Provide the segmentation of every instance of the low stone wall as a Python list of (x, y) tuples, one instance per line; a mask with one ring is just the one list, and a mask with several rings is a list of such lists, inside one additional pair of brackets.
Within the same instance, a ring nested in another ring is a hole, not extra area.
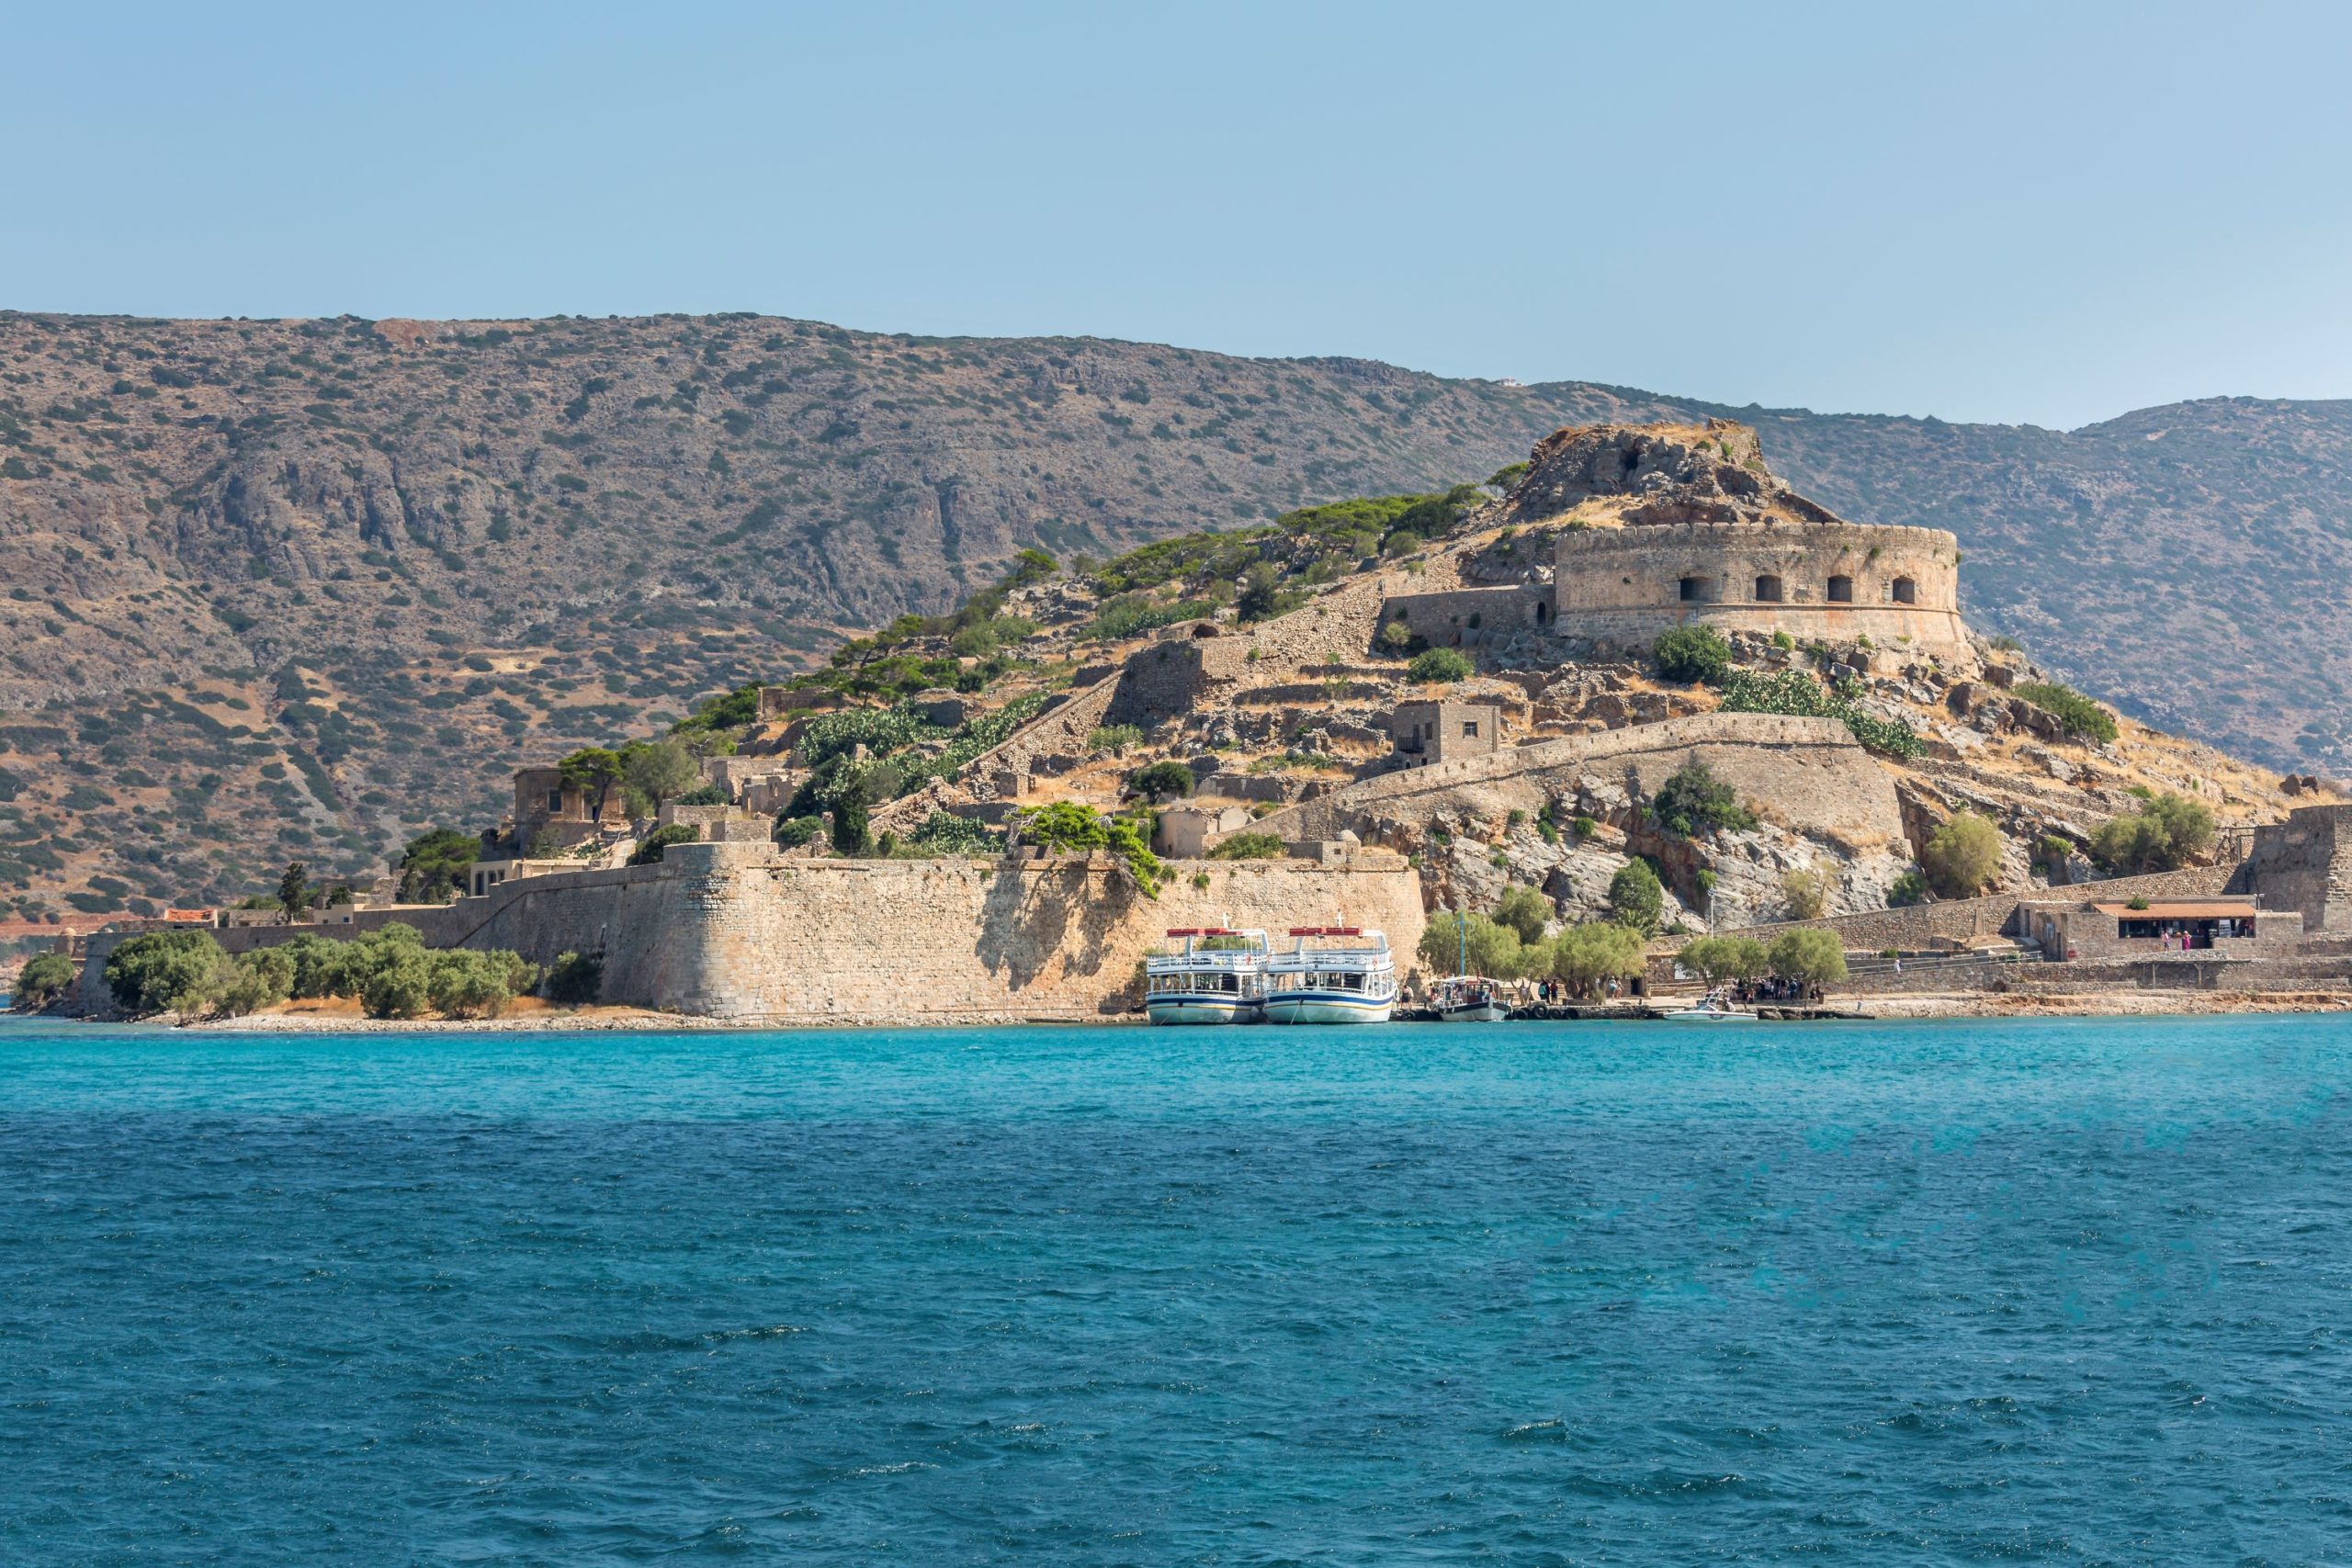
[(1502, 750), (1493, 755), (1442, 762), (1378, 775), (1272, 815), (1258, 826), (1289, 840), (1334, 839), (1342, 829), (1362, 829), (1374, 817), (1407, 811), (1415, 817), (1457, 807), (1496, 815), (1516, 808), (1533, 811), (1588, 775), (1611, 775), (1647, 795), (1687, 761), (1696, 758), (1762, 810), (1861, 847), (1896, 843), (1903, 838), (1900, 807), (1888, 777), (1837, 720), (1771, 715), (1711, 713)]
[(2121, 988), (2199, 990), (2250, 993), (2352, 990), (2352, 965), (2342, 959), (2285, 958), (2251, 962), (2218, 959), (2209, 953), (2187, 953), (2132, 961), (2018, 964), (2007, 975), (2008, 990), (2034, 993), (2071, 993)]
[[(1091, 1018), (1124, 1010), (1137, 961), (1164, 942), (1168, 927), (1351, 924), (1385, 930), (1407, 968), (1423, 926), (1419, 877), (1396, 857), (1369, 854), (1343, 865), (1286, 861), (1170, 863), (1159, 899), (1145, 898), (1120, 865), (1103, 856), (1031, 860), (852, 861), (786, 857), (768, 844), (697, 843), (672, 846), (656, 865), (527, 879), (444, 908), (363, 911), (355, 924), (318, 933), (345, 938), (397, 920), (417, 927), (428, 945), (513, 950), (541, 964), (569, 950), (603, 955), (604, 999), (749, 1023), (905, 1023)], [(232, 951), (276, 944), (314, 928), (279, 927), (214, 932)], [(102, 1010), (108, 935), (94, 942), (83, 986), (86, 1003)]]
[(1405, 574), (1385, 572), (1344, 586), (1286, 615), (1245, 628), (1238, 634), (1257, 657), (1250, 661), (1258, 680), (1291, 679), (1304, 666), (1326, 666), (1335, 658), (1351, 664), (1363, 659), (1378, 628), (1380, 606), (1390, 592), (1409, 580)]
[(2232, 867), (2195, 867), (2175, 872), (2085, 884), (2055, 890), (2040, 887), (2001, 892), (1973, 899), (1939, 901), (1930, 904), (1758, 926), (1742, 932), (1768, 941), (1781, 931), (1804, 926), (1838, 931), (1849, 952), (1877, 952), (1891, 948), (1907, 951), (1928, 947), (1937, 937), (1959, 939), (2016, 935), (2012, 921), (2020, 902), (2069, 898), (2127, 901), (2133, 897), (2175, 897), (2219, 895), (2232, 878)]

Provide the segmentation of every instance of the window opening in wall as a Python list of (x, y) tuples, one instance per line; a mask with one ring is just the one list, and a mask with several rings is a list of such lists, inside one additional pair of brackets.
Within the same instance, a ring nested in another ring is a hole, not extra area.
[(1890, 585), (1890, 596), (1893, 602), (1906, 604), (1916, 604), (1916, 582), (1908, 577), (1896, 577)]
[(1683, 602), (1700, 602), (1705, 599), (1707, 580), (1700, 577), (1683, 577), (1679, 581), (1679, 597)]
[(1854, 595), (1853, 583), (1851, 577), (1841, 575), (1833, 575), (1826, 581), (1826, 600), (1832, 603), (1852, 603)]
[(1756, 580), (1754, 596), (1758, 603), (1781, 603), (1783, 597), (1781, 579), (1776, 575), (1759, 575)]
[(1465, 739), (1476, 739), (1478, 735), (1478, 724), (1475, 721), (1464, 721), (1464, 735)]
[(1534, 621), (1540, 626), (1545, 625), (1549, 618), (1549, 609), (1546, 604), (1539, 600), (1534, 606)]

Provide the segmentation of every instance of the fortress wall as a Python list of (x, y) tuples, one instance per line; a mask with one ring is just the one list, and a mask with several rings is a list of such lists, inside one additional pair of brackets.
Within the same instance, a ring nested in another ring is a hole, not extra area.
[(1038, 756), (1084, 751), (1091, 730), (1105, 723), (1104, 716), (1117, 700), (1125, 676), (1115, 676), (1078, 691), (1064, 702), (1019, 728), (998, 747), (974, 760), (964, 771), (964, 776), (987, 778), (1002, 770), (1026, 773)]
[(1334, 657), (1351, 664), (1364, 658), (1378, 628), (1382, 604), (1400, 579), (1396, 574), (1380, 573), (1338, 590), (1286, 615), (1256, 624), (1238, 634), (1257, 657), (1250, 661), (1251, 672), (1261, 680), (1290, 679), (1300, 667), (1327, 665)]
[[(212, 932), (232, 951), (277, 944), (305, 931), (344, 938), (398, 919), (419, 928), (430, 945), (511, 949), (541, 964), (568, 950), (604, 954), (605, 999), (751, 1023), (936, 1023), (1034, 1018), (1081, 1021), (1124, 1010), (1137, 960), (1166, 943), (1170, 926), (1355, 924), (1385, 930), (1408, 965), (1424, 923), (1419, 878), (1399, 858), (1377, 854), (1336, 866), (1298, 862), (1170, 863), (1159, 900), (1147, 899), (1109, 857), (1073, 856), (1035, 861), (852, 861), (786, 858), (766, 844), (701, 843), (673, 846), (657, 865), (529, 879), (440, 909), (368, 911), (357, 927), (264, 927)], [(109, 1005), (102, 973), (112, 933), (93, 942), (83, 997), (95, 1010)]]
[(2352, 807), (2317, 806), (2292, 809), (2285, 822), (2258, 826), (2244, 873), (2249, 890), (2259, 893), (2268, 907), (2301, 909), (2307, 931), (2352, 930)]
[[(1843, 524), (1686, 524), (1568, 532), (1560, 536), (1555, 553), (1556, 625), (1561, 635), (1629, 642), (1641, 642), (1675, 625), (1697, 622), (1730, 630), (1786, 631), (1801, 639), (1850, 640), (1863, 634), (1881, 643), (1904, 639), (1936, 649), (1965, 648), (1968, 635), (1958, 613), (1958, 546), (1952, 534), (1928, 528)], [(1888, 586), (1901, 577), (1916, 585), (1914, 604), (1890, 603)], [(1833, 574), (1852, 580), (1852, 603), (1832, 602), (1827, 595)], [(1757, 579), (1778, 577), (1783, 597), (1777, 602), (1757, 600)], [(1709, 584), (1698, 602), (1681, 599), (1681, 581), (1688, 576)]]
[(1849, 952), (1877, 952), (1890, 947), (1909, 950), (1927, 947), (1937, 937), (1962, 939), (2014, 934), (2013, 920), (2020, 903), (2075, 900), (2125, 901), (2135, 896), (2175, 898), (2221, 894), (2232, 879), (2232, 867), (2200, 867), (2051, 888), (2011, 889), (1971, 899), (1944, 900), (1924, 905), (1744, 928), (1739, 933), (1769, 942), (1781, 931), (1800, 927), (1822, 928), (1838, 933)]
[(1136, 724), (1145, 728), (1187, 711), (1216, 687), (1238, 683), (1247, 671), (1247, 649), (1237, 637), (1222, 635), (1203, 638), (1183, 635), (1159, 640), (1131, 654), (1115, 679), (1116, 694), (1106, 711), (1106, 722)]
[(1075, 856), (1038, 861), (846, 861), (785, 859), (759, 847), (716, 844), (673, 848), (661, 865), (658, 919), (631, 922), (608, 958), (607, 997), (741, 1021), (934, 1022), (1015, 1018), (1083, 1019), (1123, 1010), (1136, 963), (1174, 926), (1352, 923), (1379, 927), (1408, 954), (1418, 942), (1422, 921), (1418, 877), (1392, 856), (1336, 867), (1296, 862), (1172, 863), (1158, 901), (1146, 898), (1109, 857)]
[(1379, 626), (1399, 619), (1432, 647), (1475, 647), (1485, 639), (1521, 628), (1540, 629), (1548, 624), (1551, 595), (1547, 589), (1535, 585), (1515, 584), (1390, 596), (1384, 601), (1377, 616)]
[(1423, 924), (1418, 876), (1393, 856), (1350, 867), (1292, 862), (1173, 863), (1158, 901), (1146, 898), (1108, 857), (1064, 857), (1046, 861), (795, 862), (729, 853), (724, 845), (704, 846), (709, 864), (688, 873), (683, 937), (703, 952), (697, 985), (656, 998), (658, 1004), (717, 1017), (756, 1021), (935, 1021), (1010, 1017), (1081, 1019), (1124, 1010), (1137, 961), (1166, 942), (1168, 927), (1232, 924), (1280, 930), (1295, 924), (1349, 923), (1379, 927), (1408, 955)]
[(1344, 828), (1361, 830), (1380, 816), (1452, 810), (1482, 815), (1536, 809), (1588, 775), (1611, 779), (1646, 795), (1688, 761), (1701, 761), (1768, 816), (1829, 834), (1858, 849), (1902, 842), (1902, 818), (1892, 781), (1837, 720), (1776, 715), (1712, 713), (1509, 749), (1497, 753), (1382, 774), (1273, 814), (1256, 826), (1289, 840), (1330, 839)]

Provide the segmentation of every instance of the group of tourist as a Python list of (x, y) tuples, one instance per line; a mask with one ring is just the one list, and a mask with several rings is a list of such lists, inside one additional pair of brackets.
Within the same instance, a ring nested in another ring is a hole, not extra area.
[(1719, 997), (1729, 1005), (1744, 1005), (1796, 1002), (1819, 1004), (1824, 998), (1822, 988), (1799, 981), (1776, 977), (1732, 982), (1719, 990)]

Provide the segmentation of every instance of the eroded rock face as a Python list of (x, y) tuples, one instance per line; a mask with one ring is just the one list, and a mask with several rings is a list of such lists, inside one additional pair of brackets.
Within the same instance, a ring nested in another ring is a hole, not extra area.
[(1623, 497), (1635, 502), (1621, 513), (1627, 525), (1761, 522), (1776, 518), (1831, 524), (1839, 520), (1825, 508), (1798, 495), (1768, 470), (1754, 430), (1729, 421), (1711, 420), (1703, 426), (1588, 425), (1559, 430), (1534, 447), (1528, 473), (1500, 504), (1497, 521), (1526, 525), (1555, 518), (1594, 498)]

